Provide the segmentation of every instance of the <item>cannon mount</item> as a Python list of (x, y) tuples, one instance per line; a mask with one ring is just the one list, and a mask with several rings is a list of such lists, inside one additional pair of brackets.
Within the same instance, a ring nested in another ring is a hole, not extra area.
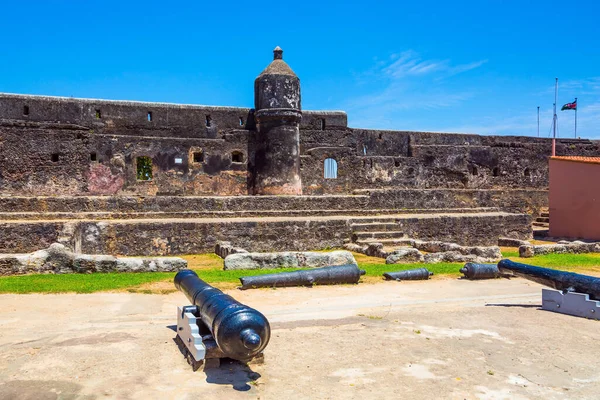
[[(193, 371), (202, 370), (209, 368), (219, 368), (221, 359), (226, 358), (226, 356), (218, 346), (208, 327), (204, 323), (198, 315), (199, 311), (197, 306), (193, 305), (187, 305), (177, 307), (177, 335), (174, 339), (178, 346), (181, 352), (192, 367)], [(248, 361), (249, 364), (262, 364), (264, 361), (264, 353), (261, 352)]]
[(542, 289), (542, 309), (544, 310), (580, 317), (597, 320), (600, 320), (600, 301), (590, 300), (589, 294), (580, 293), (568, 291), (565, 292), (557, 290), (546, 289)]

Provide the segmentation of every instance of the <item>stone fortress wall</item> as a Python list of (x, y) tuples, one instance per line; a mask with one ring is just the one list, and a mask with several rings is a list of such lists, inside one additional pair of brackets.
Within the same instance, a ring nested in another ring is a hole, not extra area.
[[(253, 143), (256, 135), (253, 109), (245, 108), (213, 107), (0, 94), (0, 195), (250, 195), (248, 167), (256, 161)], [(438, 188), (469, 189), (545, 189), (548, 185), (548, 158), (551, 150), (551, 140), (519, 136), (490, 136), (421, 132), (368, 130), (348, 128), (345, 112), (303, 111), (300, 129), (300, 166), (303, 194), (348, 194), (365, 189), (425, 189)], [(557, 142), (557, 153), (563, 155), (599, 155), (599, 141), (562, 139)], [(147, 181), (137, 180), (136, 159), (143, 156), (151, 158), (153, 177)], [(324, 179), (324, 161), (327, 157), (336, 159), (337, 179)]]
[[(226, 240), (252, 251), (283, 250), (310, 250), (340, 246), (351, 236), (370, 236), (394, 242), (396, 238), (441, 239), (467, 245), (494, 244), (500, 235), (522, 239), (531, 237), (531, 217), (547, 205), (549, 139), (527, 137), (374, 130), (349, 128), (344, 111), (301, 111), (299, 79), (283, 61), (281, 49), (276, 48), (273, 61), (255, 81), (255, 109), (0, 94), (0, 252), (30, 252), (59, 241), (80, 252), (131, 255), (164, 255), (211, 251), (218, 240)], [(600, 141), (559, 139), (556, 154), (600, 156)], [(390, 228), (391, 232), (368, 231)]]

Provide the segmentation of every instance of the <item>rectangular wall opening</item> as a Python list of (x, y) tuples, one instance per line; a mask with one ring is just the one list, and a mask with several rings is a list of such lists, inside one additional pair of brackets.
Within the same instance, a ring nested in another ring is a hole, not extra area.
[(147, 115), (147, 120), (148, 122), (152, 122), (152, 112), (148, 112)]
[(25, 116), (29, 115), (30, 109), (29, 111), (29, 106), (27, 105), (26, 104), (23, 108), (23, 115), (27, 115)]
[(53, 153), (51, 156), (51, 161), (54, 162), (58, 162), (59, 160), (59, 154), (57, 153)]
[(90, 161), (94, 162), (97, 161), (97, 154), (95, 152), (91, 152), (93, 153), (90, 153)]
[(202, 151), (198, 151), (193, 153), (193, 162), (196, 163), (200, 163), (204, 162), (204, 154)]
[(211, 125), (211, 121), (212, 123), (211, 117), (210, 115), (206, 115), (205, 121), (206, 125), (206, 127), (210, 127)]
[(96, 119), (100, 119), (101, 117), (101, 111), (98, 109), (96, 109), (95, 112), (95, 117)]
[(142, 181), (148, 181), (152, 180), (153, 176), (153, 170), (152, 172), (153, 167), (151, 158), (147, 156), (139, 156), (136, 160), (136, 172), (137, 180)]

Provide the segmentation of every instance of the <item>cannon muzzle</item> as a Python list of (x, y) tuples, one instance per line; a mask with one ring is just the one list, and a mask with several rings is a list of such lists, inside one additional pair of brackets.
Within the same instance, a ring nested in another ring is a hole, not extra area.
[(266, 346), (270, 338), (270, 325), (265, 316), (256, 310), (240, 303), (230, 296), (211, 286), (199, 278), (195, 272), (190, 270), (181, 270), (176, 274), (174, 281), (176, 288), (185, 294), (191, 303), (197, 307), (199, 316), (201, 320), (211, 332), (217, 345), (226, 357), (244, 361), (252, 358), (261, 352)]
[(509, 272), (517, 276), (525, 278), (555, 289), (569, 292), (573, 291), (581, 293), (588, 294), (591, 299), (600, 300), (600, 278), (557, 270), (518, 263), (506, 259), (499, 261), (498, 266), (500, 272)]
[(257, 276), (241, 277), (239, 282), (243, 285), (239, 288), (243, 290), (252, 288), (275, 287), (307, 286), (318, 285), (343, 284), (354, 284), (358, 283), (360, 276), (365, 274), (365, 270), (360, 270), (355, 264), (348, 264), (346, 265), (325, 267), (308, 270), (261, 275)]

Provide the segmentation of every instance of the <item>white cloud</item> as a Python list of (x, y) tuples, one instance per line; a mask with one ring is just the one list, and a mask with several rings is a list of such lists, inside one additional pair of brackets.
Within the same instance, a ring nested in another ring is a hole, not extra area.
[(383, 67), (382, 72), (393, 78), (401, 78), (409, 76), (417, 76), (429, 74), (436, 72), (446, 76), (450, 76), (469, 71), (478, 68), (484, 64), (489, 60), (482, 60), (460, 65), (452, 66), (449, 60), (422, 60), (420, 56), (412, 50), (408, 50), (399, 54), (392, 54), (391, 59), (395, 61), (388, 65)]
[(409, 110), (429, 110), (456, 106), (473, 96), (472, 90), (463, 90), (459, 92), (448, 89), (443, 81), (447, 78), (478, 68), (485, 64), (488, 60), (482, 60), (464, 64), (454, 65), (448, 60), (424, 60), (415, 51), (409, 50), (391, 56), (386, 62), (376, 61), (375, 65), (368, 71), (355, 75), (359, 84), (370, 83), (380, 88), (367, 94), (350, 99), (340, 107), (348, 111), (352, 125), (356, 127), (381, 128), (389, 129), (397, 128), (398, 112)]

